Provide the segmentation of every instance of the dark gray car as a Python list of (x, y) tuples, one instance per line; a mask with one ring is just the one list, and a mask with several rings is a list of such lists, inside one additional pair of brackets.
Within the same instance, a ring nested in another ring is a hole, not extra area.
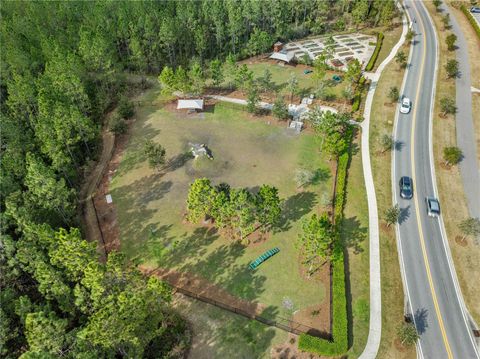
[(404, 176), (402, 177), (401, 177), (399, 185), (400, 185), (400, 196), (405, 199), (411, 199), (413, 196), (413, 185), (411, 180), (410, 177)]

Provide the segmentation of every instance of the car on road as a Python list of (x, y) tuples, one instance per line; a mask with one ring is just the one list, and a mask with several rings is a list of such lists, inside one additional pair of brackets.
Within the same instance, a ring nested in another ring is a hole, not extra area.
[(471, 7), (470, 12), (473, 13), (480, 13), (480, 7)]
[(424, 200), (426, 200), (427, 210), (428, 215), (431, 217), (438, 217), (440, 214), (440, 207), (439, 203), (437, 199), (432, 197), (428, 197)]
[(405, 97), (404, 96), (401, 102), (400, 111), (403, 114), (407, 114), (410, 112), (411, 108), (411, 102), (409, 98)]
[(404, 176), (402, 177), (401, 177), (399, 185), (400, 185), (400, 196), (405, 199), (411, 199), (413, 196), (413, 185), (410, 177)]

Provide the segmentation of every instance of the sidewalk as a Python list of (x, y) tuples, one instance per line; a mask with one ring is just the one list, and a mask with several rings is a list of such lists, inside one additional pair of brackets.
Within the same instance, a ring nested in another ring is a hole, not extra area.
[(450, 14), (452, 28), (452, 32), (457, 36), (457, 44), (456, 57), (459, 64), (460, 75), (456, 80), (456, 96), (457, 112), (455, 116), (456, 122), (457, 145), (462, 151), (464, 157), (459, 166), (463, 184), (464, 191), (470, 216), (480, 218), (480, 172), (477, 157), (478, 149), (476, 145), (475, 132), (472, 116), (472, 92), (470, 76), (471, 76), (469, 62), (468, 47), (463, 33), (455, 18), (454, 14), (450, 10), (448, 6), (444, 6), (445, 11)]
[(383, 70), (389, 62), (393, 59), (399, 48), (403, 45), (408, 29), (408, 23), (404, 14), (403, 21), (403, 28), (401, 37), (388, 56), (380, 65), (375, 73), (366, 73), (365, 76), (372, 81), (366, 99), (364, 111), (364, 120), (361, 125), (362, 131), (361, 146), (363, 170), (367, 195), (369, 218), (369, 241), (370, 281), (370, 312), (369, 331), (367, 343), (362, 353), (359, 358), (364, 359), (372, 359), (376, 358), (380, 344), (382, 325), (381, 302), (380, 252), (378, 210), (370, 159), (369, 134), (370, 115), (373, 99), (378, 81)]

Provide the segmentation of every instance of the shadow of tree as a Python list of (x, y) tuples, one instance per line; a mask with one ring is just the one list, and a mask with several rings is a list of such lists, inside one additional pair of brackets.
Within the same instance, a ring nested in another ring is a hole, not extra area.
[(368, 230), (366, 227), (362, 227), (360, 221), (355, 216), (350, 218), (345, 218), (342, 220), (341, 231), (341, 237), (344, 243), (347, 248), (353, 248), (354, 254), (358, 254), (364, 251), (363, 246), (362, 248), (361, 243), (367, 238)]
[(409, 218), (410, 214), (410, 205), (404, 208), (400, 208), (400, 215), (399, 213), (398, 223), (401, 224), (403, 223)]
[(184, 166), (189, 160), (193, 159), (193, 155), (189, 152), (184, 152), (186, 153), (181, 153), (174, 156), (167, 160), (166, 165), (162, 168), (161, 172), (164, 174), (170, 172), (172, 172)]
[(327, 180), (331, 178), (331, 173), (330, 169), (326, 168), (320, 168), (314, 171), (314, 176), (311, 182), (311, 184), (317, 184), (322, 182), (326, 182)]
[(425, 307), (421, 309), (417, 309), (414, 315), (414, 319), (416, 326), (417, 331), (419, 335), (423, 334), (428, 327), (428, 323), (427, 319), (428, 315), (428, 311)]
[(301, 219), (305, 215), (309, 213), (315, 205), (317, 201), (315, 194), (312, 192), (302, 192), (294, 195), (290, 197), (283, 202), (283, 208), (282, 212), (281, 217), (277, 226), (274, 230), (274, 232), (282, 231), (286, 231), (290, 229), (292, 222), (295, 222)]

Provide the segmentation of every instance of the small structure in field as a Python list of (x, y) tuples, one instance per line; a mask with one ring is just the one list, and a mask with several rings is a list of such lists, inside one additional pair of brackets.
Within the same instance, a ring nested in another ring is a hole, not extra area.
[(196, 159), (201, 156), (205, 156), (209, 159), (212, 160), (214, 159), (211, 150), (204, 144), (190, 144), (191, 146), (191, 152), (195, 159)]
[(277, 41), (273, 46), (273, 48), (274, 52), (278, 52), (282, 51), (283, 47), (283, 43), (279, 41)]
[(202, 99), (179, 99), (177, 105), (177, 110), (186, 109), (188, 110), (188, 113), (190, 113), (198, 111), (202, 111), (204, 107), (204, 100)]
[(290, 120), (289, 127), (290, 129), (294, 129), (297, 134), (299, 134), (301, 132), (304, 123), (298, 120), (292, 120), (291, 122)]
[(288, 52), (284, 50), (282, 50), (278, 52), (273, 52), (271, 56), (268, 58), (281, 61), (285, 63), (289, 63), (294, 57), (296, 55), (292, 52)]

